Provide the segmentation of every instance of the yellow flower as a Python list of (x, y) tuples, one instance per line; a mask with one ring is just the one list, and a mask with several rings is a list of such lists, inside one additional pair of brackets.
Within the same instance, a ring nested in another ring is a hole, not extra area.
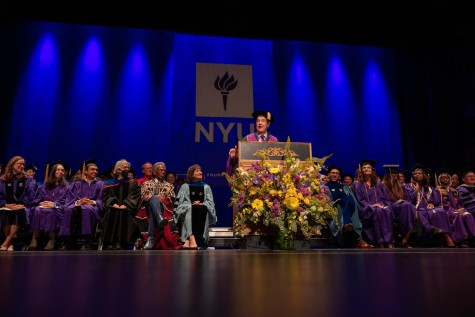
[(264, 205), (262, 200), (258, 199), (256, 199), (252, 202), (251, 206), (252, 204), (253, 209), (258, 210), (262, 210)]
[(283, 179), (284, 183), (290, 183), (291, 181), (291, 176), (290, 174), (286, 174), (284, 175), (282, 181)]
[(291, 197), (285, 200), (285, 204), (288, 209), (293, 210), (297, 209), (299, 206), (299, 202), (298, 198), (294, 197)]
[(271, 167), (269, 170), (270, 173), (274, 174), (278, 174), (280, 171), (281, 170), (277, 167)]
[(289, 188), (287, 192), (287, 196), (296, 196), (297, 194), (297, 193), (295, 189), (296, 188), (291, 188), (293, 187)]

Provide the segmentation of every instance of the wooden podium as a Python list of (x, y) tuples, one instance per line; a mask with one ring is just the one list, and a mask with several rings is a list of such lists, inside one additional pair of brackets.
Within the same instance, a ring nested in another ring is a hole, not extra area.
[[(239, 168), (240, 167), (247, 169), (255, 162), (260, 160), (258, 154), (261, 153), (269, 157), (269, 162), (273, 165), (283, 165), (285, 160), (286, 151), (285, 148), (288, 142), (259, 142), (239, 141), (237, 150)], [(290, 147), (291, 155), (301, 160), (305, 160), (312, 157), (312, 152), (311, 143), (295, 142), (291, 142)]]
[[(269, 164), (276, 166), (285, 164), (287, 142), (259, 142), (239, 141), (237, 150), (238, 160), (238, 167), (242, 167), (245, 170), (249, 169), (255, 162), (260, 161), (259, 153), (263, 154), (269, 158)], [(312, 150), (311, 143), (297, 142), (290, 142), (290, 151), (292, 156), (301, 160), (305, 160), (312, 157)], [(256, 235), (269, 234), (269, 231), (274, 229), (251, 224), (250, 225), (242, 228), (242, 235)], [(233, 207), (233, 221), (234, 221), (237, 211), (236, 207)]]

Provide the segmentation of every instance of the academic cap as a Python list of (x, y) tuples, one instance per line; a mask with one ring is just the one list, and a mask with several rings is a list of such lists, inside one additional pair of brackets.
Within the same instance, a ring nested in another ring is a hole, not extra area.
[(342, 168), (338, 166), (334, 165), (331, 166), (329, 166), (329, 167), (325, 169), (329, 172), (328, 173), (333, 169), (337, 169), (342, 177), (343, 174), (342, 169)]
[(393, 173), (401, 174), (399, 173), (403, 174), (404, 178), (408, 177), (409, 173), (409, 171), (405, 169), (399, 169), (395, 172)]
[(398, 164), (384, 164), (383, 167), (384, 167), (387, 174), (398, 174), (400, 170)]
[(26, 166), (24, 170), (25, 172), (31, 170), (33, 170), (35, 172), (37, 171), (37, 167), (35, 165), (31, 164), (27, 166)]
[(265, 117), (270, 123), (273, 123), (274, 121), (274, 117), (270, 112), (259, 110), (257, 110), (252, 113), (252, 116), (256, 121), (258, 117), (261, 116)]
[(91, 165), (96, 165), (95, 159), (94, 158), (90, 158), (90, 159), (84, 161), (78, 164), (79, 168), (79, 169), (81, 172), (81, 177), (84, 178), (84, 175), (87, 168)]
[(416, 170), (422, 170), (425, 174), (429, 174), (433, 171), (427, 167), (424, 166), (419, 163), (417, 163), (411, 170), (411, 172), (414, 172)]
[(360, 168), (365, 165), (369, 165), (373, 167), (374, 169), (376, 162), (375, 160), (367, 159), (362, 159), (359, 165), (360, 165)]
[(92, 165), (96, 165), (96, 162), (94, 158), (90, 158), (90, 159), (84, 161), (78, 164), (80, 170), (83, 171), (81, 170), (85, 170), (87, 169), (89, 165), (94, 164)]
[(63, 161), (62, 160), (58, 160), (49, 163), (46, 165), (45, 178), (45, 180), (47, 180), (50, 173), (51, 173), (52, 169), (55, 165), (61, 164), (64, 167), (65, 171), (65, 175), (70, 175), (71, 170), (70, 169), (68, 165)]

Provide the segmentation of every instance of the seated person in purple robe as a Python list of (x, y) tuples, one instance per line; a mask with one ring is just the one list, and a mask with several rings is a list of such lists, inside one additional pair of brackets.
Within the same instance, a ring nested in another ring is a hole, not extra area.
[(439, 189), (430, 185), (430, 169), (420, 164), (416, 164), (412, 169), (412, 175), (411, 182), (405, 185), (405, 189), (411, 202), (416, 208), (418, 217), (422, 225), (420, 235), (423, 240), (428, 241), (430, 245), (434, 240), (442, 239), (442, 245), (449, 247), (456, 247), (451, 236), (452, 231), (448, 215), (445, 211), (442, 205), (441, 196)]
[(383, 177), (382, 183), (384, 184), (389, 194), (390, 202), (394, 215), (395, 235), (398, 237), (397, 242), (403, 247), (410, 248), (417, 243), (417, 236), (418, 220), (416, 207), (410, 202), (409, 197), (399, 179), (399, 169), (392, 167), (388, 167)]
[(34, 198), (37, 188), (36, 181), (32, 178), (26, 177), (23, 170), (25, 165), (25, 161), (23, 157), (19, 156), (14, 156), (9, 161), (5, 169), (5, 173), (0, 178), (0, 226), (3, 232), (5, 239), (1, 245), (0, 251), (14, 251), (13, 240), (16, 235), (21, 229), (26, 227), (29, 223), (30, 208)]
[(475, 236), (475, 219), (470, 212), (461, 206), (457, 190), (451, 186), (451, 175), (447, 169), (440, 169), (437, 174), (437, 186), (440, 192), (443, 206), (448, 214), (452, 230), (452, 238), (458, 247), (469, 247), (474, 242)]
[(97, 224), (101, 219), (102, 213), (102, 197), (103, 181), (97, 179), (98, 173), (98, 167), (92, 158), (80, 164), (82, 173), (81, 179), (71, 184), (66, 197), (67, 204), (65, 208), (60, 230), (58, 235), (62, 238), (63, 243), (59, 250), (67, 250), (71, 248), (73, 243), (80, 238), (84, 238), (84, 243), (81, 247), (81, 250), (92, 250), (92, 242), (95, 232)]
[(378, 181), (378, 176), (375, 170), (375, 160), (363, 159), (360, 163), (359, 168), (361, 172), (354, 184), (354, 193), (360, 209), (360, 217), (363, 227), (363, 236), (369, 243), (382, 248), (394, 248), (394, 234), (393, 230), (394, 216), (390, 202), (389, 194), (386, 188), (382, 183)]
[[(248, 134), (241, 141), (260, 142), (278, 142), (278, 139), (274, 136), (268, 131), (270, 124), (274, 122), (274, 116), (270, 112), (264, 111), (258, 111), (253, 112), (252, 116), (256, 121), (255, 126), (256, 128), (256, 132)], [(229, 176), (233, 176), (234, 172), (238, 166), (237, 148), (236, 146), (230, 149), (226, 165), (226, 172)]]
[(475, 217), (475, 168), (467, 168), (461, 173), (460, 177), (463, 183), (456, 188), (461, 208), (462, 207), (469, 212)]
[[(64, 207), (66, 202), (66, 196), (69, 184), (65, 179), (66, 171), (68, 170), (67, 166), (64, 162), (58, 161), (47, 165), (46, 171), (47, 178), (44, 183), (37, 190), (33, 203), (34, 208), (32, 210), (30, 231), (32, 232), (32, 238), (28, 250), (37, 250), (40, 232), (44, 232), (48, 234), (49, 238), (48, 242), (44, 249), (50, 251), (54, 249), (56, 241), (56, 237), (60, 227), (64, 211)], [(51, 172), (48, 172), (51, 165)]]

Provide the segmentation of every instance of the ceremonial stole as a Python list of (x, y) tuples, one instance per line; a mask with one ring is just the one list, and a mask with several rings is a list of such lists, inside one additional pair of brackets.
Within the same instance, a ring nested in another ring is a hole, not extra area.
[(16, 190), (14, 187), (14, 182), (10, 181), (6, 183), (6, 202), (10, 204), (19, 202), (20, 198), (23, 196), (25, 184), (25, 179), (20, 179), (22, 180), (18, 180)]

